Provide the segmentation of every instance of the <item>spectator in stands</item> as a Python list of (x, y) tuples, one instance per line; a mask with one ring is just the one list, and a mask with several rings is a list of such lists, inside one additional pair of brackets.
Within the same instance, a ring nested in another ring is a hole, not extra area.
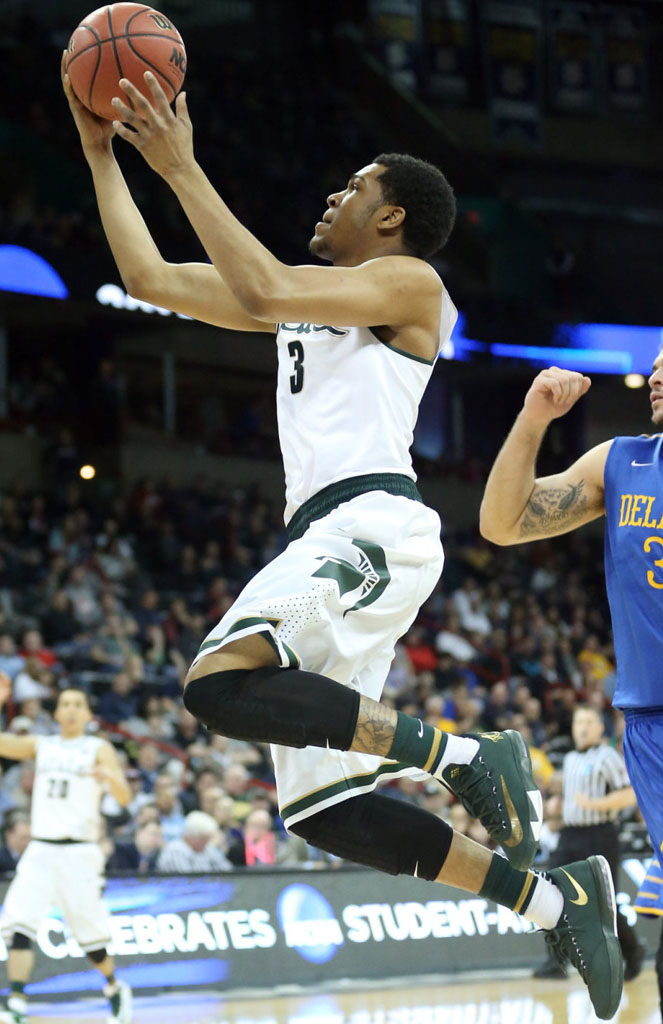
[(138, 700), (133, 683), (126, 672), (120, 671), (114, 676), (110, 688), (104, 691), (97, 705), (96, 712), (100, 720), (114, 724), (118, 724), (135, 716), (138, 709)]
[(508, 684), (504, 681), (498, 681), (491, 687), (489, 695), (485, 703), (482, 714), (482, 722), (488, 731), (501, 731), (510, 727), (513, 713), (513, 704)]
[(0, 846), (0, 873), (13, 872), (22, 854), (25, 850), (30, 840), (30, 821), (27, 815), (20, 813), (8, 815), (4, 831), (4, 841)]
[(404, 639), (404, 643), (411, 662), (416, 673), (428, 670), (433, 671), (437, 666), (437, 659), (433, 648), (426, 638), (426, 633), (424, 629), (420, 627), (414, 626), (408, 632)]
[(142, 593), (140, 597), (138, 606), (135, 612), (135, 618), (138, 626), (139, 634), (139, 638), (143, 638), (148, 627), (161, 624), (163, 617), (159, 607), (160, 601), (159, 592), (153, 588), (149, 588)]
[(9, 792), (5, 790), (4, 784), (4, 772), (1, 764), (0, 767), (0, 827), (5, 824), (10, 814), (15, 808), (15, 804)]
[(71, 599), (65, 590), (61, 589), (54, 592), (49, 606), (40, 619), (45, 640), (51, 646), (56, 648), (58, 644), (69, 643), (80, 632), (80, 628), (74, 616)]
[(244, 825), (245, 860), (247, 867), (275, 866), (277, 858), (277, 850), (276, 837), (273, 830), (273, 821), (268, 811), (261, 808), (255, 808), (247, 815)]
[(22, 670), (18, 672), (13, 681), (12, 694), (12, 699), (18, 703), (33, 697), (46, 699), (55, 697), (54, 677), (53, 672), (48, 668), (35, 656), (27, 656)]
[(177, 712), (177, 716), (174, 728), (173, 741), (176, 745), (185, 750), (192, 745), (205, 740), (206, 735), (206, 731), (192, 714), (183, 706), (183, 705), (179, 705)]
[(195, 873), (225, 871), (231, 870), (231, 865), (220, 846), (221, 838), (215, 819), (201, 811), (192, 811), (185, 818), (182, 837), (173, 839), (166, 843), (157, 860), (157, 867), (160, 872), (187, 873)]
[(138, 649), (134, 641), (129, 628), (120, 615), (115, 613), (106, 617), (93, 635), (90, 657), (97, 666), (105, 667), (112, 671), (117, 671), (121, 669), (132, 654), (138, 654)]
[(157, 776), (154, 786), (154, 802), (159, 811), (159, 818), (165, 840), (168, 841), (179, 838), (182, 834), (185, 820), (182, 805), (178, 795), (178, 787), (170, 774), (163, 772)]
[(3, 672), (13, 680), (20, 671), (24, 668), (26, 658), (17, 652), (15, 641), (10, 633), (0, 633), (0, 672)]
[(226, 795), (222, 787), (218, 785), (214, 785), (204, 789), (200, 795), (199, 802), (199, 809), (213, 816), (218, 801)]
[(74, 616), (81, 629), (85, 630), (97, 624), (101, 619), (101, 610), (98, 597), (100, 589), (98, 579), (81, 564), (74, 566), (71, 570), (65, 591), (71, 602)]
[(140, 777), (142, 785), (142, 789), (145, 794), (152, 794), (154, 790), (155, 785), (159, 772), (159, 768), (162, 760), (159, 749), (156, 744), (149, 742), (141, 743), (136, 757), (137, 767)]
[(234, 806), (233, 814), (236, 821), (244, 821), (251, 808), (251, 804), (247, 795), (251, 776), (244, 765), (232, 763), (224, 773), (222, 781), (223, 789), (232, 798)]
[(447, 653), (460, 662), (468, 662), (476, 658), (477, 652), (470, 642), (461, 634), (461, 624), (458, 615), (449, 615), (446, 626), (437, 633), (435, 640), (435, 648), (438, 653)]
[(24, 761), (15, 763), (5, 774), (1, 784), (4, 792), (11, 802), (12, 807), (27, 814), (30, 810), (35, 771), (33, 762)]
[(52, 715), (43, 708), (41, 700), (37, 698), (29, 698), (21, 703), (18, 708), (18, 715), (11, 723), (15, 728), (15, 724), (18, 719), (26, 719), (26, 732), (30, 734), (45, 735), (49, 735), (55, 732), (57, 728), (54, 722)]
[(234, 801), (225, 793), (216, 799), (212, 816), (216, 822), (222, 836), (222, 844), (229, 861), (235, 866), (245, 866), (246, 862), (243, 831), (234, 817)]
[(129, 871), (142, 875), (151, 875), (155, 873), (158, 859), (164, 845), (163, 831), (159, 820), (147, 820), (138, 826), (133, 841), (117, 843), (113, 852), (107, 863), (107, 871)]
[(55, 664), (57, 660), (56, 656), (53, 651), (44, 646), (42, 636), (39, 630), (31, 629), (24, 632), (21, 649), (18, 651), (26, 660), (30, 658), (35, 658), (44, 666), (51, 669)]
[(199, 810), (203, 809), (204, 796), (207, 790), (221, 788), (221, 775), (219, 771), (209, 766), (203, 768), (197, 772), (194, 782), (194, 791), (191, 795), (191, 810), (197, 809)]

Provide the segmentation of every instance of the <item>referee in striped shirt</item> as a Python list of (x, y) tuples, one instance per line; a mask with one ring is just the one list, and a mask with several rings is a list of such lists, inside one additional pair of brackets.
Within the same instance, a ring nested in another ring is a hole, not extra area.
[[(619, 829), (616, 818), (621, 810), (636, 806), (636, 799), (621, 756), (603, 742), (604, 726), (602, 717), (594, 706), (579, 704), (573, 712), (572, 733), (575, 749), (565, 756), (563, 764), (563, 792), (562, 827), (558, 846), (551, 857), (549, 867), (556, 867), (596, 854), (601, 854), (607, 859), (615, 881), (619, 862)], [(617, 913), (618, 935), (625, 963), (625, 980), (632, 980), (641, 970), (645, 950), (622, 914)], [(564, 977), (567, 971), (550, 958), (535, 973), (535, 977)]]

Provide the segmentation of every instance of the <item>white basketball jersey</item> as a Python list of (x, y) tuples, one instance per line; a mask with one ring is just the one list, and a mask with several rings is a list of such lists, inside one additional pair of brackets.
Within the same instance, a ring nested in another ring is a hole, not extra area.
[[(278, 357), (277, 412), (286, 481), (285, 524), (302, 503), (328, 485), (350, 477), (372, 473), (399, 473), (416, 480), (410, 453), (419, 405), (435, 364), (380, 341), (370, 328), (308, 324), (280, 323), (277, 332)], [(449, 339), (458, 314), (447, 292), (443, 289), (438, 350)]]
[(72, 739), (64, 739), (58, 735), (38, 738), (36, 758), (36, 770), (32, 801), (31, 830), (34, 839), (63, 839), (96, 842), (101, 838), (101, 821), (100, 806), (104, 790), (91, 773), (100, 747), (103, 741), (96, 737), (84, 736)]

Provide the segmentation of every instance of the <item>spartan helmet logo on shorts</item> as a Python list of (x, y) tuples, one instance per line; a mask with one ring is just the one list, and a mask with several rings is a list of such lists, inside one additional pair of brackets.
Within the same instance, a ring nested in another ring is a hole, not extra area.
[(350, 611), (354, 611), (372, 604), (381, 596), (391, 579), (386, 563), (385, 552), (380, 546), (368, 541), (353, 539), (352, 543), (358, 550), (358, 564), (354, 564), (344, 559), (331, 556), (318, 558), (322, 563), (319, 569), (312, 573), (313, 577), (332, 579), (338, 583), (340, 597), (361, 588), (358, 598), (351, 608), (345, 610), (344, 617)]

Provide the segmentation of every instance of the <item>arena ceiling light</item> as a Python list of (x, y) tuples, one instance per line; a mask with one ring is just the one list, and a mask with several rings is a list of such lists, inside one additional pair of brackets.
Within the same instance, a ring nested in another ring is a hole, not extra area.
[(551, 365), (584, 373), (598, 373), (626, 375), (650, 375), (654, 360), (663, 343), (663, 328), (633, 325), (595, 324), (560, 324), (553, 332), (553, 346), (527, 345), (508, 343), (482, 342), (465, 336), (465, 316), (459, 312), (458, 320), (451, 338), (440, 355), (445, 358), (471, 361), (478, 358), (521, 362), (541, 369)]
[(60, 299), (66, 299), (69, 295), (68, 289), (59, 274), (43, 257), (29, 249), (15, 245), (5, 244), (0, 246), (0, 290)]

